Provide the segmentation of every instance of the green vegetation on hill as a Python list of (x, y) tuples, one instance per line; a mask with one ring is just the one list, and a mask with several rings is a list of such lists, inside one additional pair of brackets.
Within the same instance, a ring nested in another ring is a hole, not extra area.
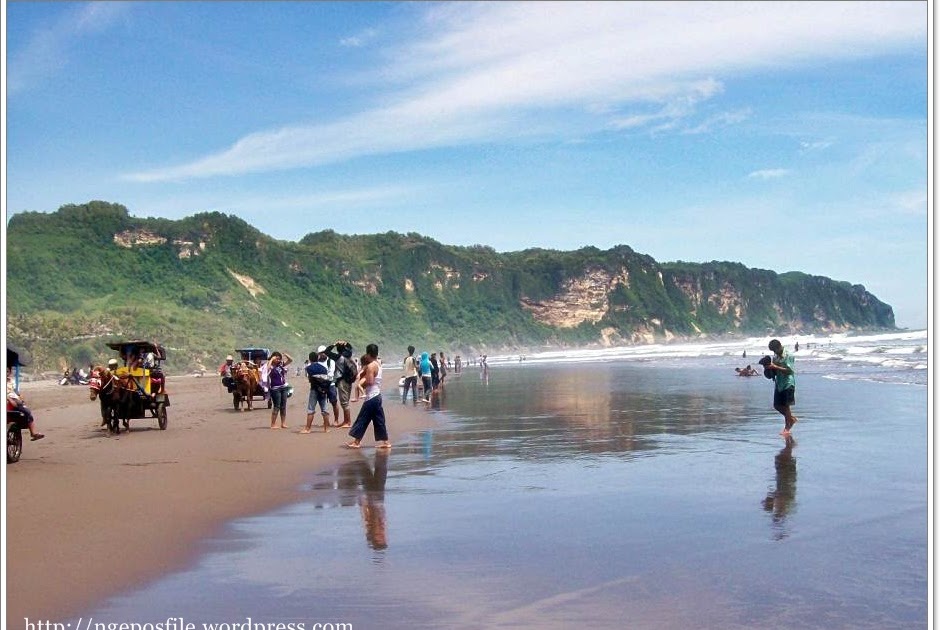
[(359, 350), (372, 340), (397, 352), (407, 344), (465, 354), (502, 349), (571, 344), (616, 343), (686, 336), (894, 328), (893, 310), (859, 286), (795, 272), (780, 274), (728, 262), (662, 264), (623, 245), (604, 251), (589, 246), (572, 252), (535, 249), (500, 254), (487, 246), (461, 247), (445, 245), (413, 232), (350, 236), (327, 230), (309, 234), (296, 243), (272, 239), (238, 218), (218, 213), (200, 213), (178, 221), (132, 217), (122, 205), (96, 201), (80, 205), (68, 205), (51, 214), (33, 212), (14, 215), (7, 224), (7, 336), (31, 355), (35, 369), (50, 370), (102, 361), (109, 355), (105, 343), (120, 338), (156, 339), (168, 347), (170, 372), (213, 367), (237, 346), (259, 345), (288, 351), (301, 361), (311, 347), (340, 338), (350, 339)]

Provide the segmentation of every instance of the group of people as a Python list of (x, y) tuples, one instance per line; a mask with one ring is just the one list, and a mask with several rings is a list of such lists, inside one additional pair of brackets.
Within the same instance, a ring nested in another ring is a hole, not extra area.
[[(306, 408), (306, 419), (302, 434), (311, 434), (317, 412), (321, 413), (323, 433), (333, 428), (349, 428), (350, 441), (345, 446), (358, 449), (362, 438), (371, 422), (378, 448), (391, 448), (381, 399), (382, 365), (377, 344), (369, 344), (359, 360), (353, 359), (353, 346), (345, 340), (337, 340), (333, 344), (320, 346), (308, 355), (303, 371), (310, 385)], [(289, 367), (294, 359), (286, 352), (275, 351), (259, 367), (260, 383), (271, 399), (270, 429), (289, 429), (287, 421), (287, 402), (293, 387), (288, 383)], [(229, 355), (220, 370), (224, 384), (234, 383), (235, 365), (233, 357)], [(361, 397), (364, 401), (355, 421), (352, 423), (350, 405)], [(358, 395), (355, 399), (351, 398), (354, 392)]]
[[(443, 387), (449, 368), (448, 362), (443, 352), (421, 353), (420, 357), (415, 357), (415, 346), (408, 345), (408, 355), (403, 359), (402, 396), (402, 404), (406, 403), (409, 391), (412, 391), (412, 399), (414, 404), (421, 402), (430, 404), (433, 396), (440, 392)], [(461, 360), (458, 354), (453, 364), (455, 373), (460, 373), (461, 365)], [(418, 388), (419, 377), (422, 393), (419, 399)]]

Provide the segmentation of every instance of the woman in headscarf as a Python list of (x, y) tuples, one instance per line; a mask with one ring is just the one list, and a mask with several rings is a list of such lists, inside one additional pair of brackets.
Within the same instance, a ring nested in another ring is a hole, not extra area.
[(429, 403), (432, 389), (432, 366), (427, 352), (422, 352), (419, 367), (419, 372), (421, 376), (424, 395), (423, 402)]

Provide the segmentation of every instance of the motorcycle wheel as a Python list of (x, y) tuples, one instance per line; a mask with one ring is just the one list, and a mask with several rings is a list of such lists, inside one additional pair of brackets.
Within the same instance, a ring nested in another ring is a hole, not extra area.
[(19, 460), (22, 452), (22, 432), (14, 421), (13, 423), (8, 423), (7, 432), (7, 463), (14, 463)]

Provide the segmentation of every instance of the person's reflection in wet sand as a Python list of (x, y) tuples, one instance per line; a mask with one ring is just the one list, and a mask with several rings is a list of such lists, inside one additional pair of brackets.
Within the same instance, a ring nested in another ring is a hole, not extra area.
[(776, 487), (768, 493), (762, 503), (764, 510), (772, 515), (772, 520), (775, 540), (782, 540), (790, 534), (785, 527), (787, 517), (793, 508), (796, 492), (796, 482), (797, 474), (796, 461), (792, 454), (793, 449), (797, 442), (791, 437), (787, 435), (785, 447), (774, 458)]
[(354, 469), (358, 473), (361, 492), (358, 499), (368, 545), (374, 550), (384, 550), (388, 547), (384, 495), (387, 474), (389, 453), (387, 449), (377, 449), (375, 455), (374, 469), (370, 468), (367, 461), (363, 459), (357, 463), (362, 464)]

